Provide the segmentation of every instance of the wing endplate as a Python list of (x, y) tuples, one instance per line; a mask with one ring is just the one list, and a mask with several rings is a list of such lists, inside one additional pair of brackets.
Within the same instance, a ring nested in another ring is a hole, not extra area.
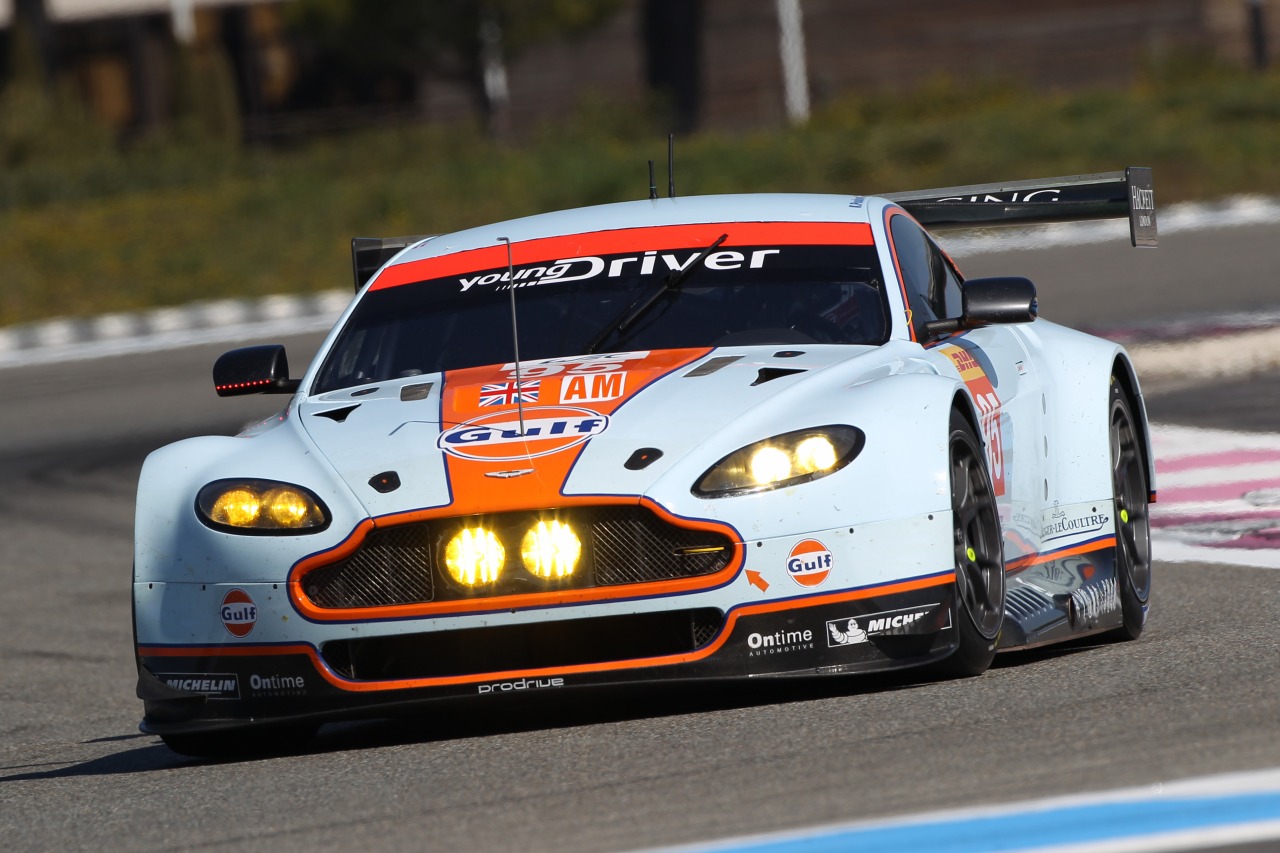
[(1128, 218), (1130, 225), (1131, 244), (1140, 247), (1157, 247), (1158, 239), (1152, 170), (1147, 167), (1129, 167), (1122, 171), (1033, 180), (932, 189), (888, 194), (884, 197), (900, 205), (924, 225), (934, 227), (1043, 223), (1115, 218)]

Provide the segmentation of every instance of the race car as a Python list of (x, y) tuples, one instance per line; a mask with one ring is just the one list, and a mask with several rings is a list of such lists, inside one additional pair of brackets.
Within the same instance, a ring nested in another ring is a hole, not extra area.
[(1151, 170), (1133, 167), (1121, 172), (880, 196), (769, 194), (655, 198), (537, 215), (440, 236), (353, 241), (357, 294), (301, 377), (292, 379), (283, 346), (254, 346), (225, 353), (212, 369), (217, 394), (289, 394), (284, 410), (236, 435), (189, 438), (153, 452), (138, 485), (133, 603), (142, 727), (183, 755), (224, 756), (303, 745), (325, 721), (386, 716), (438, 702), (654, 682), (844, 675), (923, 666), (933, 678), (980, 675), (998, 653), (1100, 633), (1131, 640), (1144, 630), (1151, 587), (1148, 504), (1155, 499), (1153, 462), (1139, 380), (1123, 347), (1037, 318), (1036, 289), (1025, 277), (965, 279), (926, 227), (1128, 216), (1134, 245), (1157, 243)]

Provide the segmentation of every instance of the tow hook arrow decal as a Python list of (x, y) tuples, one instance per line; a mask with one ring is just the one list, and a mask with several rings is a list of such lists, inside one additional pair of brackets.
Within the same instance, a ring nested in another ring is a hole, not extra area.
[(528, 474), (534, 473), (534, 469), (515, 469), (509, 470), (489, 472), (485, 472), (484, 476), (489, 477), (507, 479), (518, 477)]
[(760, 572), (752, 570), (747, 570), (746, 575), (750, 584), (759, 588), (762, 593), (767, 591), (769, 584), (762, 576)]

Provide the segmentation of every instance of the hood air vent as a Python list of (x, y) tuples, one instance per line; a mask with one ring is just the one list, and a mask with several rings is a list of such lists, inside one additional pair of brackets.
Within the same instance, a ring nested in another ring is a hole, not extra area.
[(321, 412), (316, 412), (314, 416), (328, 418), (338, 423), (345, 422), (350, 413), (361, 406), (359, 404), (355, 404), (332, 409)]
[(794, 374), (806, 372), (805, 368), (794, 368), (764, 367), (759, 370), (756, 380), (750, 384), (754, 386), (760, 385), (773, 380)]
[(405, 402), (425, 399), (430, 393), (434, 383), (419, 383), (403, 386), (400, 390), (400, 399)]
[(701, 364), (684, 375), (687, 378), (704, 376), (712, 374), (744, 357), (741, 355), (734, 356), (722, 356), (713, 358)]

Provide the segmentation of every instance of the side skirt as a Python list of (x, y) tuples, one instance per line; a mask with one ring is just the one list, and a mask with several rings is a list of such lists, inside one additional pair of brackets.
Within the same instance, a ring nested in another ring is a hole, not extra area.
[(1118, 594), (1114, 536), (1091, 542), (1091, 549), (1072, 548), (1070, 554), (1061, 556), (1045, 555), (1022, 563), (1010, 572), (1007, 579), (1005, 613), (999, 649), (1029, 648), (1109, 630), (1121, 626), (1123, 617)]

